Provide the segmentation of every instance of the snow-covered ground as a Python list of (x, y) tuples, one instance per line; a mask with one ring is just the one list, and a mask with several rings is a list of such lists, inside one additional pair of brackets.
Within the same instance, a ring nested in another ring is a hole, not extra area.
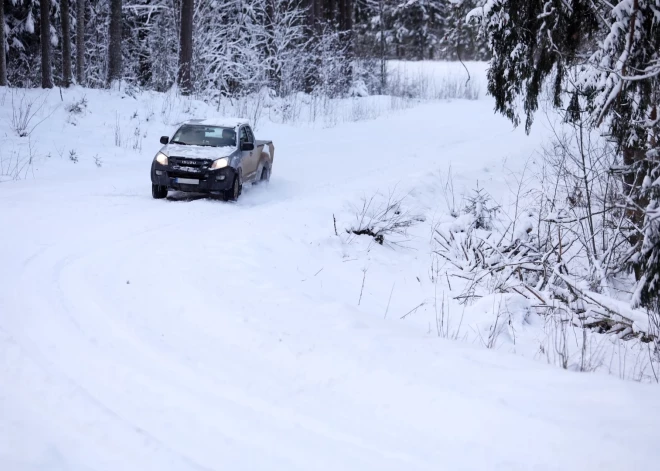
[[(454, 298), (460, 290), (432, 277), (431, 230), (439, 224), (455, 224), (446, 197), (450, 167), (456, 200), (479, 184), (505, 206), (511, 197), (507, 175), (521, 171), (548, 133), (540, 124), (529, 137), (494, 112), (491, 98), (414, 103), (382, 97), (346, 99), (321, 110), (334, 118), (312, 120), (310, 99), (295, 120), (273, 104), (251, 110), (260, 117), (256, 135), (276, 142), (275, 161), (271, 184), (246, 189), (237, 204), (177, 193), (165, 201), (152, 200), (148, 172), (161, 135), (171, 133), (183, 118), (219, 113), (200, 102), (147, 93), (132, 97), (121, 93), (76, 89), (50, 92), (23, 138), (12, 129), (12, 112), (24, 93), (0, 90), (0, 261), (0, 470), (433, 470), (644, 470), (660, 460), (660, 396), (658, 386), (620, 380), (612, 375), (635, 379), (643, 361), (615, 339), (600, 337), (591, 358), (605, 374), (574, 373), (557, 368), (544, 336), (544, 321), (519, 299), (496, 295), (465, 308)], [(377, 207), (392, 193), (403, 198), (401, 210), (416, 222), (406, 233), (377, 245), (371, 237), (347, 235), (365, 198)], [(489, 342), (493, 315), (504, 303), (508, 327)], [(79, 114), (66, 110), (85, 95), (87, 104)], [(29, 91), (23, 99), (39, 103), (43, 92)]]

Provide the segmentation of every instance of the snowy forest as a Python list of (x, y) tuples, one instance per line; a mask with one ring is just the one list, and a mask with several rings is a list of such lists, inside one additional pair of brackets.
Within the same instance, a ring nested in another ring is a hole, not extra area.
[(180, 63), (184, 64), (178, 85), (198, 95), (239, 96), (267, 87), (282, 95), (298, 91), (318, 91), (332, 95), (345, 94), (355, 82), (373, 93), (381, 92), (385, 80), (383, 62), (388, 59), (484, 59), (487, 55), (484, 41), (480, 40), (476, 24), (464, 22), (465, 14), (475, 6), (473, 0), (460, 3), (444, 0), (396, 1), (390, 0), (140, 0), (133, 2), (118, 0), (79, 0), (67, 2), (59, 0), (4, 0), (4, 21), (0, 21), (0, 37), (5, 46), (0, 73), (0, 83), (23, 87), (67, 86), (72, 83), (99, 89), (118, 79), (142, 89), (167, 90), (177, 81)]

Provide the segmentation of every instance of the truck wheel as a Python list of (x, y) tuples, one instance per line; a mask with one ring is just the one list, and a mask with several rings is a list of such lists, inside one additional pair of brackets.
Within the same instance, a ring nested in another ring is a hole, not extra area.
[(154, 199), (162, 199), (167, 197), (168, 192), (168, 188), (165, 186), (163, 186), (152, 184), (152, 195)]
[(224, 199), (228, 201), (236, 201), (241, 193), (241, 186), (240, 181), (238, 176), (236, 176), (233, 182), (232, 187), (224, 192)]
[(264, 166), (261, 173), (260, 180), (261, 182), (265, 182), (269, 181), (270, 177), (270, 168), (266, 166)]

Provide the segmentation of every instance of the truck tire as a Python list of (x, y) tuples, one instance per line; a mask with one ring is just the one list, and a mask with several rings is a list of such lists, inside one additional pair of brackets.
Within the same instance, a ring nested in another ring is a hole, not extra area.
[(152, 195), (154, 199), (162, 199), (167, 197), (168, 192), (168, 188), (165, 186), (163, 186), (152, 184)]
[(260, 179), (259, 181), (262, 182), (268, 182), (270, 178), (270, 168), (266, 165), (264, 165), (261, 172)]
[(224, 192), (224, 199), (227, 201), (236, 201), (241, 193), (241, 186), (239, 176), (235, 176), (231, 189), (230, 188)]

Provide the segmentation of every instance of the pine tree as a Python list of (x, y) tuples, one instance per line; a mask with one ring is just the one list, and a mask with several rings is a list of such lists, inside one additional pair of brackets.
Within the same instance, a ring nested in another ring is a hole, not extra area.
[(109, 42), (108, 47), (108, 70), (107, 81), (109, 85), (113, 82), (122, 79), (122, 4), (122, 0), (110, 0)]
[(85, 0), (77, 0), (76, 23), (76, 80), (79, 85), (85, 85), (85, 12), (86, 4)]
[(0, 0), (0, 86), (7, 86), (6, 44), (5, 28), (4, 5), (4, 0)]
[(110, 16), (110, 3), (105, 0), (88, 0), (87, 14), (86, 19), (86, 26), (84, 34), (85, 54), (84, 60), (85, 64), (85, 85), (94, 88), (100, 88), (107, 87), (108, 83), (108, 71), (109, 42), (110, 31), (108, 27)]
[(182, 94), (187, 95), (192, 94), (192, 83), (191, 72), (193, 53), (193, 22), (194, 0), (181, 0), (181, 14), (180, 18), (181, 22), (180, 31), (179, 57), (178, 84)]
[(633, 305), (643, 305), (656, 312), (660, 312), (660, 151), (654, 149), (648, 153), (647, 158), (653, 164), (643, 188), (644, 195), (649, 202), (645, 209), (645, 219), (643, 223), (644, 230), (641, 250), (637, 261), (641, 274), (637, 290), (633, 298)]
[(71, 55), (70, 23), (69, 8), (69, 0), (61, 0), (60, 6), (60, 10), (62, 34), (62, 84), (65, 88), (70, 86), (72, 78)]
[(439, 43), (442, 33), (445, 3), (441, 0), (407, 0), (396, 6), (393, 13), (394, 21), (395, 40), (397, 44), (397, 57), (412, 56), (419, 60), (435, 58), (435, 49)]
[(476, 8), (477, 4), (476, 0), (444, 0), (447, 2), (444, 11), (444, 33), (441, 42), (441, 57), (450, 60), (484, 60), (489, 58), (488, 48), (485, 39), (480, 33), (478, 22), (466, 20), (468, 13)]
[(53, 87), (51, 63), (52, 63), (51, 57), (50, 16), (50, 0), (40, 0), (40, 27), (41, 49), (41, 84), (42, 88), (51, 88)]

